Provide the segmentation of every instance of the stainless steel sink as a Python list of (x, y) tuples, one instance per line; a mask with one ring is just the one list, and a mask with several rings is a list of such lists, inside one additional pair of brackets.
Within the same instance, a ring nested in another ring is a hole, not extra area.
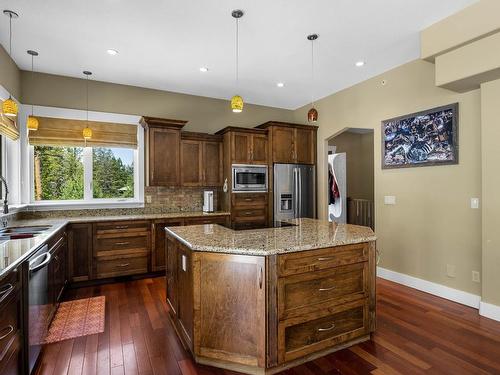
[(44, 233), (46, 231), (52, 227), (49, 226), (28, 226), (24, 227), (8, 227), (0, 230), (0, 242), (4, 241), (11, 240), (23, 239), (32, 238)]

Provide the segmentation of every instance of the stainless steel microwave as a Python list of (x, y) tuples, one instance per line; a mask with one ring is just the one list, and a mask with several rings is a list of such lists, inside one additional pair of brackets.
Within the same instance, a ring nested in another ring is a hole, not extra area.
[(268, 169), (266, 165), (242, 165), (232, 164), (232, 188), (233, 192), (267, 192), (268, 188)]

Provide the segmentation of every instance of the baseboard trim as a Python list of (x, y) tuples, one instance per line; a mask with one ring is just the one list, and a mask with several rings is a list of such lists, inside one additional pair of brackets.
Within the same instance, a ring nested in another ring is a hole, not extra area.
[[(408, 275), (400, 273), (387, 269), (381, 267), (377, 267), (377, 276), (381, 278), (401, 284), (427, 293), (453, 301), (464, 305), (478, 309), (480, 308), (481, 296), (462, 291), (436, 283), (421, 279)], [(500, 310), (500, 307), (496, 307)]]
[(497, 321), (500, 321), (500, 306), (495, 305), (480, 301), (479, 313), (480, 315)]

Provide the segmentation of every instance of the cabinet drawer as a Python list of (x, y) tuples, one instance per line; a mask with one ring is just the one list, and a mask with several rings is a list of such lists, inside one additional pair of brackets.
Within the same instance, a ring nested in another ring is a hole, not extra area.
[(302, 273), (326, 269), (343, 265), (358, 263), (368, 261), (368, 253), (369, 249), (367, 243), (349, 245), (304, 252), (299, 252), (278, 256), (278, 272), (280, 277), (285, 276)]
[(267, 193), (232, 193), (233, 207), (248, 207), (248, 206), (256, 208), (257, 207), (266, 207), (268, 203), (268, 197)]
[(2, 303), (0, 310), (0, 361), (3, 359), (16, 338), (18, 334), (19, 326), (20, 304), (20, 293), (18, 291)]
[(266, 220), (258, 220), (256, 221), (246, 221), (234, 222), (233, 225), (233, 229), (238, 230), (244, 230), (257, 229), (264, 228), (268, 225)]
[(187, 225), (192, 225), (211, 224), (219, 224), (223, 225), (226, 224), (226, 216), (221, 216), (219, 217), (200, 217), (186, 218), (184, 224)]
[(332, 347), (369, 333), (368, 324), (368, 306), (366, 299), (328, 309), (314, 315), (309, 315), (303, 318), (290, 319), (279, 324), (278, 329), (278, 344), (279, 362), (281, 363), (308, 355), (308, 354)]
[(119, 233), (146, 232), (150, 231), (150, 223), (147, 221), (118, 221), (116, 222), (106, 222), (94, 224), (96, 234), (98, 235), (100, 234)]
[(0, 374), (13, 375), (21, 374), (21, 336), (19, 330), (10, 341), (10, 344), (0, 352)]
[(239, 208), (232, 211), (232, 219), (234, 222), (247, 221), (258, 221), (265, 220), (267, 216), (267, 212), (266, 208)]
[(367, 288), (368, 262), (363, 262), (319, 271), (295, 275), (278, 279), (278, 302), (279, 318), (284, 319), (309, 313), (322, 308), (341, 304), (355, 300), (363, 299), (367, 297)]
[(104, 278), (138, 274), (147, 273), (148, 267), (148, 256), (142, 257), (125, 257), (114, 259), (110, 259), (106, 260), (100, 259), (97, 260), (97, 278)]
[(121, 235), (120, 237), (112, 236), (114, 237), (102, 236), (96, 238), (95, 243), (96, 248), (95, 248), (97, 256), (106, 256), (122, 254), (124, 253), (129, 254), (138, 253), (142, 254), (147, 252), (149, 239), (148, 235), (137, 236), (136, 234), (127, 234), (129, 233)]

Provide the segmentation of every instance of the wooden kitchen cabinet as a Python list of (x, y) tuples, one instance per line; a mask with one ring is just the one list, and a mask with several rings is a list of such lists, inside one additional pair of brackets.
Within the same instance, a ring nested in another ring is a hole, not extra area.
[(222, 163), (223, 159), (222, 150), (222, 137), (208, 134), (187, 132), (181, 132), (181, 182), (182, 186), (191, 187), (211, 187), (222, 186)]
[(82, 224), (70, 224), (68, 232), (68, 243), (69, 253), (68, 251), (69, 258), (68, 262), (69, 266), (69, 278), (72, 282), (87, 281), (92, 279), (92, 224), (88, 223), (84, 223)]
[(271, 157), (273, 163), (285, 163), (312, 164), (316, 164), (316, 142), (317, 126), (304, 125), (279, 122), (268, 122), (259, 126), (256, 128), (269, 130), (270, 137)]
[(180, 246), (177, 248), (178, 264), (177, 270), (178, 282), (178, 311), (177, 318), (181, 329), (181, 333), (185, 336), (184, 338), (191, 348), (193, 345), (193, 281), (192, 254), (190, 250)]
[(67, 237), (65, 233), (61, 233), (61, 235), (55, 237), (55, 241), (49, 245), (49, 249), (51, 256), (51, 261), (49, 265), (49, 276), (50, 280), (49, 285), (51, 298), (56, 304), (61, 301), (64, 290), (67, 282), (66, 257), (68, 247), (67, 244)]
[(162, 271), (166, 270), (166, 245), (165, 240), (166, 236), (164, 228), (168, 226), (180, 226), (184, 225), (184, 221), (181, 217), (180, 219), (163, 219), (155, 220), (152, 225), (152, 254), (151, 258), (152, 270), (153, 272)]
[(268, 193), (233, 193), (231, 196), (231, 220), (233, 229), (254, 229), (266, 227), (268, 222)]
[(268, 162), (268, 144), (267, 131), (265, 130), (248, 128), (226, 127), (215, 134), (224, 135), (224, 142), (229, 146), (224, 148), (230, 153), (229, 164), (257, 164), (266, 165)]
[(178, 309), (178, 244), (169, 237), (167, 237), (166, 242), (166, 291), (167, 303), (169, 304), (171, 316), (176, 317)]
[(141, 117), (141, 124), (145, 129), (145, 137), (146, 151), (145, 155), (146, 163), (146, 180), (149, 186), (179, 186), (181, 183), (181, 136), (180, 131), (187, 121), (165, 119), (149, 117)]

